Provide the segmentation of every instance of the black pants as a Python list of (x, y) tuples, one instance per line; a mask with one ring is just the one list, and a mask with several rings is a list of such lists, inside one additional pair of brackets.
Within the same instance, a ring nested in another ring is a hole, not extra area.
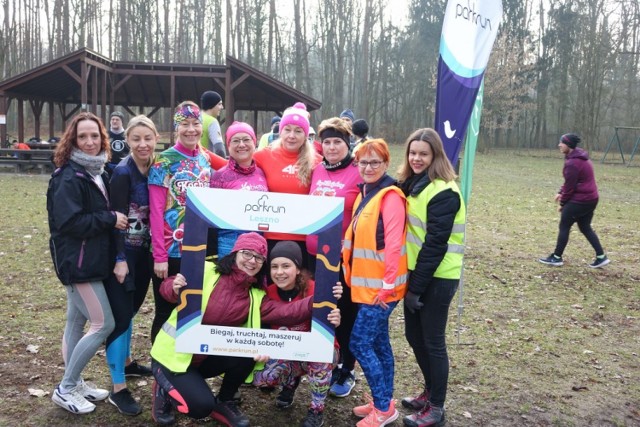
[[(173, 405), (178, 411), (195, 419), (199, 419), (209, 416), (218, 400), (223, 401), (231, 400), (245, 379), (251, 372), (255, 364), (253, 358), (246, 358), (226, 356), (207, 356), (205, 360), (197, 367), (190, 366), (185, 373), (176, 374), (172, 372), (157, 361), (153, 361), (153, 373), (160, 386), (168, 393)], [(223, 380), (217, 398), (213, 393), (206, 379), (221, 375), (224, 374)]]
[(104, 283), (106, 291), (114, 318), (115, 324), (115, 328), (106, 341), (107, 346), (126, 331), (128, 330), (131, 321), (142, 305), (148, 291), (152, 270), (151, 257), (149, 251), (145, 249), (139, 250), (125, 250), (129, 272), (122, 284), (118, 282), (113, 274)]
[[(160, 286), (163, 280), (152, 273), (153, 291), (154, 295), (155, 311), (151, 329), (151, 339), (152, 345), (155, 340), (155, 338), (165, 322), (167, 321), (172, 311), (178, 305), (166, 301), (159, 292)], [(181, 258), (168, 258), (168, 277), (174, 276), (180, 272)]]
[(337, 306), (340, 310), (341, 316), (341, 323), (336, 329), (335, 333), (340, 347), (340, 361), (343, 371), (351, 371), (354, 369), (356, 360), (349, 347), (351, 334), (358, 312), (358, 305), (354, 303), (351, 298), (351, 291), (350, 287), (346, 285), (343, 274), (342, 268), (340, 268), (340, 280), (343, 285), (343, 296), (337, 301)]
[(430, 392), (430, 401), (433, 406), (443, 407), (446, 397), (449, 369), (449, 362), (446, 344), (446, 326), (448, 318), (449, 306), (458, 288), (459, 280), (443, 279), (434, 278), (428, 286), (420, 300), (424, 305), (419, 311), (412, 313), (404, 306), (405, 324), (405, 337), (412, 348), (418, 364), (423, 375), (426, 389)]
[(562, 208), (556, 247), (553, 254), (561, 258), (568, 243), (570, 231), (573, 224), (577, 222), (580, 231), (587, 239), (595, 251), (596, 255), (603, 255), (604, 251), (601, 245), (598, 237), (592, 228), (591, 223), (598, 201), (588, 203), (566, 203)]

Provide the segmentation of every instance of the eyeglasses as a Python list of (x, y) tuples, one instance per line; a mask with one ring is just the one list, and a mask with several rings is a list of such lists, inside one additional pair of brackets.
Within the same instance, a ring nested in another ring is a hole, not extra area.
[(245, 250), (239, 250), (238, 253), (240, 253), (245, 261), (250, 261), (248, 260), (254, 259), (256, 263), (261, 264), (265, 263), (266, 258), (258, 254), (255, 254), (249, 251)]
[(367, 166), (369, 166), (374, 170), (378, 169), (384, 162), (378, 160), (368, 161), (364, 161), (362, 160), (357, 163), (360, 168), (366, 169)]
[(241, 143), (246, 144), (244, 145), (249, 145), (254, 142), (253, 141), (251, 138), (245, 138), (241, 139), (231, 139), (230, 141), (230, 145), (238, 145)]

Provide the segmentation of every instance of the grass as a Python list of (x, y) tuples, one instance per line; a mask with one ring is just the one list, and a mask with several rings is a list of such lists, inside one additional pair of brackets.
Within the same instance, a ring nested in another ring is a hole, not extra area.
[[(550, 254), (555, 244), (558, 216), (552, 198), (561, 183), (562, 159), (558, 153), (501, 151), (477, 156), (472, 194), (468, 210), (467, 245), (463, 286), (451, 307), (448, 335), (451, 368), (446, 412), (451, 426), (640, 426), (640, 230), (640, 168), (594, 163), (601, 197), (593, 224), (612, 262), (606, 269), (594, 270), (586, 266), (593, 258), (592, 250), (582, 235), (574, 228), (565, 255), (565, 266), (557, 269), (537, 263), (536, 258)], [(102, 402), (94, 413), (84, 416), (73, 416), (54, 406), (49, 396), (62, 374), (60, 343), (64, 322), (66, 297), (53, 272), (49, 253), (45, 197), (48, 176), (0, 174), (0, 281), (4, 293), (0, 313), (5, 325), (0, 333), (0, 384), (4, 393), (0, 402), (0, 426), (25, 425), (29, 426), (56, 425), (137, 426), (152, 425), (150, 414), (150, 380), (129, 381), (134, 396), (140, 399), (145, 412), (134, 418), (119, 415), (113, 406)], [(280, 412), (273, 407), (274, 395), (243, 388), (243, 406), (255, 426), (296, 426), (304, 415), (309, 398), (306, 390), (300, 392), (291, 411)], [(392, 316), (391, 332), (396, 358), (396, 398), (420, 391), (420, 374), (404, 336), (401, 307)], [(346, 399), (328, 399), (325, 426), (353, 426), (357, 420), (348, 413), (369, 390), (361, 373), (354, 393)], [(134, 344), (134, 355), (147, 364), (152, 303), (150, 295), (136, 321)], [(89, 364), (85, 375), (102, 387), (110, 383), (103, 352)], [(203, 423), (179, 416), (178, 425), (197, 426)], [(50, 393), (43, 397), (30, 396), (28, 389), (39, 389)], [(460, 293), (464, 309), (459, 320), (457, 315)], [(402, 148), (394, 146), (394, 156), (399, 160)], [(35, 354), (26, 347), (38, 346)]]

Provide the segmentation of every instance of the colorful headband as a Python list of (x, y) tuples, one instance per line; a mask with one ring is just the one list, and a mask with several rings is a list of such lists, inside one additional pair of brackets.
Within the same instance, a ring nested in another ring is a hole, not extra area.
[(186, 104), (177, 109), (174, 114), (174, 129), (178, 130), (177, 129), (180, 123), (189, 118), (194, 118), (202, 123), (202, 118), (201, 113), (199, 107), (191, 104)]

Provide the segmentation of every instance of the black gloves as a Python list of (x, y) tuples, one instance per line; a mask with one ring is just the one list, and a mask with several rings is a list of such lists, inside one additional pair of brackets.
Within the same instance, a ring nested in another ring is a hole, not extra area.
[(421, 296), (410, 291), (408, 291), (404, 298), (405, 307), (410, 313), (415, 314), (416, 309), (418, 311), (425, 305), (419, 300)]

